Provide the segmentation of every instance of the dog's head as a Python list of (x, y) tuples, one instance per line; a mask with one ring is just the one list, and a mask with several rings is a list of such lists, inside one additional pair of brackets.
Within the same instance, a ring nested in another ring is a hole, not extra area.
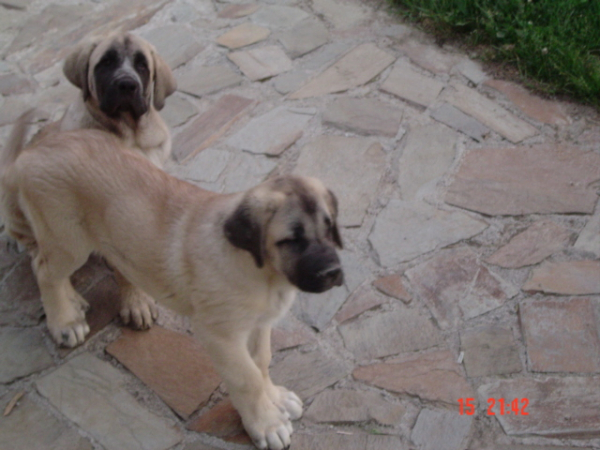
[(118, 118), (125, 113), (130, 114), (136, 122), (152, 105), (159, 110), (164, 106), (165, 98), (176, 90), (176, 82), (170, 69), (151, 44), (137, 36), (126, 33), (121, 33), (102, 39), (98, 38), (87, 41), (79, 45), (66, 59), (63, 70), (68, 80), (83, 91), (84, 102), (92, 99), (107, 117)]
[(343, 274), (336, 248), (342, 248), (342, 242), (336, 221), (337, 217), (337, 200), (334, 194), (318, 180), (306, 177), (286, 176), (268, 181), (248, 191), (235, 211), (226, 219), (224, 227), (225, 234), (230, 243), (251, 253), (257, 266), (262, 267), (269, 263), (275, 270), (285, 275), (288, 281), (304, 292), (322, 292), (343, 283)]

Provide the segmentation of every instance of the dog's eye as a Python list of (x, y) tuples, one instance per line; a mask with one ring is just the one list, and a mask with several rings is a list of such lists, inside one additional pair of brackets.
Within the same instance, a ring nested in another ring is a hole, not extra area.
[(97, 66), (106, 67), (110, 67), (116, 65), (118, 62), (118, 56), (116, 52), (112, 51), (108, 51), (102, 58), (99, 62)]
[(325, 225), (328, 230), (332, 228), (332, 222), (330, 218), (326, 216), (325, 215), (324, 221)]
[(305, 250), (308, 246), (307, 240), (303, 237), (293, 237), (291, 238), (287, 238), (281, 240), (275, 243), (279, 247), (285, 247), (290, 249), (296, 252), (301, 252)]
[(141, 54), (139, 53), (135, 55), (134, 61), (134, 65), (135, 69), (139, 72), (144, 71), (149, 71), (148, 66), (146, 58)]

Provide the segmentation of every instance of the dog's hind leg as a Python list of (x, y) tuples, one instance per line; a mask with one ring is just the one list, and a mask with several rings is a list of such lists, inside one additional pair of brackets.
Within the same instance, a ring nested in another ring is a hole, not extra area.
[(89, 332), (89, 327), (85, 319), (85, 312), (90, 305), (76, 292), (71, 283), (69, 278), (71, 274), (85, 263), (89, 254), (75, 254), (59, 246), (38, 241), (38, 245), (33, 260), (33, 267), (37, 280), (49, 330), (54, 340), (60, 345), (68, 347), (73, 347), (84, 342), (85, 337)]

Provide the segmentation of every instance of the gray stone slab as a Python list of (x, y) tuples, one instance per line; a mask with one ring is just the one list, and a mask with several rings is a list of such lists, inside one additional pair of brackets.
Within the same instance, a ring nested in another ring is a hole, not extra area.
[(472, 117), (464, 113), (458, 109), (447, 103), (443, 103), (441, 106), (431, 112), (431, 117), (440, 122), (478, 141), (482, 141), (491, 131), (490, 129)]
[(309, 18), (299, 23), (291, 29), (282, 32), (277, 36), (286, 50), (287, 54), (292, 58), (296, 58), (306, 54), (318, 48), (328, 42), (329, 38), (329, 32), (322, 22), (315, 18)]
[(366, 210), (374, 198), (382, 176), (386, 168), (387, 156), (379, 143), (373, 139), (367, 138), (332, 136), (320, 136), (314, 141), (303, 147), (295, 168), (294, 173), (312, 176), (322, 179), (325, 184), (338, 196), (340, 213), (339, 222), (342, 226), (360, 226), (366, 214)]
[(323, 431), (316, 434), (311, 434), (297, 433), (293, 435), (290, 450), (304, 450), (308, 449), (313, 450), (402, 450), (405, 448), (404, 443), (401, 437), (392, 435), (375, 435), (354, 431), (350, 432), (345, 432)]
[(360, 134), (373, 135), (382, 135), (390, 137), (394, 137), (398, 132), (403, 114), (403, 110), (392, 106), (387, 103), (373, 99), (365, 98), (358, 98), (342, 97), (327, 105), (323, 112), (323, 122), (347, 130)]
[(221, 174), (225, 169), (232, 156), (230, 152), (218, 149), (208, 148), (200, 152), (184, 165), (177, 168), (174, 174), (180, 178), (192, 181), (208, 183), (215, 183), (219, 178)]
[(407, 101), (423, 107), (428, 107), (437, 97), (444, 87), (443, 83), (420, 73), (416, 70), (407, 61), (400, 61), (393, 69), (381, 86), (381, 90), (397, 96)]
[(78, 434), (76, 430), (69, 428), (52, 415), (49, 411), (45, 410), (25, 396), (12, 411), (9, 415), (0, 419), (0, 447), (4, 450), (93, 450), (93, 446), (89, 441)]
[(108, 363), (100, 360), (88, 353), (84, 353), (75, 357), (53, 372), (37, 381), (36, 386), (41, 395), (47, 398), (54, 407), (89, 434), (108, 450), (167, 450), (182, 440), (182, 434), (166, 419), (158, 417), (141, 406), (125, 389), (125, 380), (122, 374)]
[(267, 38), (270, 34), (270, 29), (251, 23), (244, 23), (230, 30), (217, 38), (217, 44), (233, 49), (239, 48), (259, 42)]
[(264, 154), (274, 156), (278, 156), (297, 141), (302, 135), (305, 128), (312, 117), (311, 115), (291, 112), (287, 106), (280, 106), (258, 117), (254, 118), (239, 131), (226, 141), (227, 145), (256, 154)]
[(246, 76), (252, 81), (258, 81), (266, 79), (287, 71), (292, 68), (292, 62), (280, 47), (276, 46), (267, 46), (244, 51), (239, 51), (228, 54), (228, 58), (235, 63)]
[(309, 17), (309, 14), (299, 8), (281, 5), (266, 5), (261, 7), (258, 11), (251, 16), (251, 20), (256, 24), (270, 28), (271, 30), (282, 29), (289, 29), (296, 25), (303, 20)]
[(456, 410), (443, 410), (439, 409), (435, 410), (426, 408), (421, 410), (411, 434), (411, 440), (418, 445), (420, 450), (461, 450), (465, 448), (466, 442), (470, 432), (473, 416), (467, 415), (460, 415)]
[(380, 264), (385, 267), (392, 266), (410, 260), (428, 252), (474, 236), (487, 228), (488, 224), (481, 220), (474, 219), (467, 215), (459, 212), (441, 210), (425, 203), (409, 202), (392, 199), (379, 215), (369, 236), (369, 240), (377, 254)]
[(512, 332), (510, 329), (497, 326), (486, 326), (461, 332), (461, 348), (464, 352), (464, 363), (466, 372), (469, 377), (491, 376), (522, 372), (522, 366), (517, 346)]
[(464, 59), (453, 67), (463, 75), (470, 81), (476, 85), (478, 85), (485, 81), (489, 78), (486, 73), (482, 70), (480, 65), (474, 61), (468, 59)]
[(293, 391), (303, 399), (309, 398), (349, 375), (351, 370), (348, 363), (344, 361), (333, 357), (320, 349), (307, 353), (292, 353), (281, 361), (273, 366), (271, 370), (271, 374), (273, 381), (277, 384), (282, 385)]
[(428, 185), (440, 179), (449, 169), (455, 159), (458, 136), (455, 132), (440, 124), (434, 123), (412, 129), (408, 133), (406, 144), (398, 163), (398, 181), (403, 200), (414, 200), (420, 196), (420, 191)]
[(595, 214), (590, 218), (581, 232), (574, 245), (574, 248), (581, 251), (594, 254), (596, 257), (600, 258), (600, 206), (597, 204)]
[(41, 330), (34, 328), (6, 328), (0, 329), (0, 383), (9, 383), (19, 378), (27, 376), (40, 371), (49, 367), (53, 364), (52, 357), (46, 348)]
[(388, 312), (384, 314), (376, 314), (369, 317), (361, 317), (354, 321), (340, 325), (339, 330), (346, 346), (353, 354), (358, 361), (363, 361), (408, 352), (427, 349), (439, 344), (442, 338), (439, 331), (433, 324), (431, 318), (414, 309), (405, 308), (401, 310)]
[(204, 49), (204, 45), (197, 41), (195, 35), (184, 26), (178, 25), (169, 25), (153, 29), (143, 34), (143, 37), (155, 46), (158, 52), (165, 60), (172, 70), (189, 61)]
[(458, 83), (453, 83), (453, 90), (449, 91), (446, 100), (467, 114), (473, 117), (513, 143), (517, 143), (540, 133), (537, 129), (505, 109), (495, 102), (480, 94), (475, 90)]
[(197, 107), (183, 96), (177, 95), (173, 95), (166, 98), (165, 107), (160, 112), (160, 114), (170, 128), (173, 128), (183, 124), (199, 112)]
[(405, 408), (400, 404), (391, 402), (378, 393), (370, 391), (357, 391), (349, 389), (340, 389), (336, 390), (327, 390), (317, 395), (312, 403), (303, 416), (312, 421), (330, 423), (365, 422), (373, 420), (383, 425), (389, 425), (393, 426), (399, 424), (405, 412)]
[[(500, 423), (505, 433), (515, 436), (529, 436), (533, 435), (566, 439), (587, 439), (600, 437), (600, 415), (597, 408), (600, 403), (600, 376), (584, 377), (576, 376), (558, 377), (536, 379), (523, 377), (509, 380), (500, 380), (481, 386), (478, 390), (479, 403), (489, 406), (488, 399), (496, 399), (492, 410)], [(500, 414), (500, 403), (497, 399), (503, 399), (506, 406), (517, 399), (520, 414)]]
[(238, 85), (243, 81), (243, 77), (239, 74), (230, 69), (227, 65), (217, 65), (215, 66), (204, 66), (183, 71), (176, 73), (178, 84), (178, 90), (198, 97), (210, 94), (226, 88)]
[(353, 3), (345, 1), (333, 0), (313, 0), (313, 7), (316, 12), (324, 16), (329, 22), (333, 24), (335, 28), (342, 30), (349, 29), (368, 19), (371, 15), (371, 11), (364, 7), (358, 2)]
[(396, 59), (393, 55), (379, 48), (375, 45), (371, 43), (365, 43), (354, 48), (334, 64), (289, 97), (291, 99), (298, 99), (325, 95), (331, 93), (342, 92), (355, 87), (363, 85), (374, 78), (392, 63)]
[(234, 154), (226, 169), (223, 184), (223, 193), (229, 193), (243, 191), (248, 189), (264, 181), (267, 177), (277, 166), (278, 160), (260, 155), (255, 155), (244, 152), (239, 152)]

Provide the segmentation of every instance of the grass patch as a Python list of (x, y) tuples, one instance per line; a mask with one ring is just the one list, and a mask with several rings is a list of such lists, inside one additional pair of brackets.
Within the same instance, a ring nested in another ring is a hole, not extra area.
[(507, 61), (516, 65), (522, 75), (537, 81), (539, 87), (551, 94), (567, 94), (585, 103), (600, 107), (600, 0), (389, 0), (406, 19), (423, 24), (428, 31), (444, 38), (460, 35), (465, 37), (467, 44), (486, 47), (485, 58), (496, 61)]

